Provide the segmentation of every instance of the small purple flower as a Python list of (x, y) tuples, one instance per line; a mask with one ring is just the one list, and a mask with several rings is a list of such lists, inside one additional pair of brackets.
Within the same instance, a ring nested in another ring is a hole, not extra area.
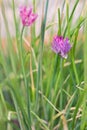
[(36, 19), (38, 15), (33, 13), (32, 10), (32, 8), (28, 8), (25, 6), (21, 6), (19, 10), (20, 11), (20, 15), (22, 22), (23, 26), (30, 26)]
[(71, 49), (71, 45), (69, 39), (67, 38), (63, 39), (65, 38), (61, 36), (55, 36), (52, 43), (52, 47), (51, 47), (53, 51), (57, 54), (58, 54), (62, 57), (66, 59), (68, 55), (67, 54), (70, 50)]

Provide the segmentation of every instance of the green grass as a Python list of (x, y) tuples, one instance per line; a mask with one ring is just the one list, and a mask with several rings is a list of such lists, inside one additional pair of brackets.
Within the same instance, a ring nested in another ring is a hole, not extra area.
[[(49, 4), (50, 4), (50, 0), (43, 2), (44, 4), (42, 11), (43, 13), (43, 17), (41, 22), (40, 33), (38, 36), (36, 33), (36, 21), (31, 27), (27, 27), (20, 31), (20, 24), (22, 24), (18, 17), (19, 12), (16, 12), (16, 7), (15, 0), (12, 0), (10, 7), (13, 14), (15, 30), (15, 39), (11, 36), (8, 25), (9, 18), (7, 17), (5, 5), (4, 6), (3, 0), (0, 4), (5, 27), (6, 35), (5, 39), (6, 49), (6, 53), (2, 47), (3, 41), (0, 31), (0, 130), (14, 130), (14, 128), (17, 130), (87, 130), (87, 94), (86, 96), (87, 90), (87, 18), (86, 14), (87, 10), (84, 8), (75, 23), (73, 25), (74, 14), (75, 16), (76, 9), (80, 1), (81, 0), (76, 0), (73, 6), (73, 10), (70, 10), (70, 3), (65, 1), (64, 1), (62, 9), (67, 8), (64, 17), (61, 12), (60, 8), (56, 9), (55, 14), (49, 24), (47, 22), (50, 11)], [(68, 59), (63, 59), (58, 55), (52, 52), (51, 47), (51, 43), (52, 39), (55, 34), (61, 35), (69, 38), (72, 45), (72, 48), (68, 55)], [(33, 11), (37, 13), (37, 6), (40, 1), (32, 0), (33, 6)], [(25, 43), (29, 43), (27, 44), (31, 46), (25, 49)], [(26, 33), (30, 29), (31, 37)], [(58, 22), (55, 21), (55, 16), (58, 16)], [(31, 39), (29, 42), (27, 39), (27, 35)], [(14, 43), (17, 49), (17, 50), (14, 49)], [(54, 27), (58, 28), (55, 32)], [(1, 28), (2, 22), (0, 26)], [(49, 31), (49, 33), (46, 32)]]

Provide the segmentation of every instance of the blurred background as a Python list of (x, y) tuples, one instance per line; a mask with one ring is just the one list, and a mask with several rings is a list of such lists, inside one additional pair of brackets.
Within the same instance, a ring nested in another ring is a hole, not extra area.
[[(13, 16), (12, 5), (12, 0), (0, 0), (1, 1), (0, 3), (4, 3), (3, 4), (4, 7), (2, 7), (2, 5), (0, 7), (0, 24), (1, 36), (3, 39), (6, 35), (6, 32), (5, 25), (2, 14), (2, 8), (3, 8), (4, 8), (4, 12), (5, 11), (7, 19), (9, 30), (12, 36), (15, 36), (15, 28)], [(48, 25), (53, 22), (55, 22), (56, 24), (57, 20), (57, 9), (60, 8), (62, 16), (63, 15), (65, 15), (66, 11), (66, 7), (63, 8), (65, 0), (50, 0), (49, 4), (48, 13), (47, 23)], [(46, 0), (42, 1), (40, 0), (36, 0), (36, 10), (38, 11), (36, 11), (39, 16), (36, 22), (36, 35), (38, 35), (40, 31), (41, 24), (41, 20), (43, 15), (43, 7), (45, 2), (46, 4)], [(33, 0), (15, 0), (16, 14), (16, 15), (18, 19), (19, 20), (20, 20), (19, 17), (19, 7), (22, 5), (32, 6), (33, 4)], [(78, 5), (75, 11), (73, 22), (74, 23), (78, 18), (81, 14), (81, 13), (84, 8), (84, 2), (85, 4), (86, 0), (80, 0)], [(66, 0), (66, 2), (69, 2), (70, 12), (71, 12), (73, 7), (76, 0)], [(55, 24), (54, 26), (54, 30), (57, 30), (57, 26)], [(19, 25), (21, 28), (21, 21)], [(49, 31), (50, 33), (50, 30)]]

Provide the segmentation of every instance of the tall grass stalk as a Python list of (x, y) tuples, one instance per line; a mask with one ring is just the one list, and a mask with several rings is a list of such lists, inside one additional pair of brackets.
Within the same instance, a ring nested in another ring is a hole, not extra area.
[[(86, 94), (87, 92), (87, 21), (86, 19), (84, 26), (84, 31), (85, 35), (84, 33), (85, 40), (83, 48), (84, 50), (84, 84), (85, 82), (84, 86), (84, 90)], [(87, 113), (87, 108), (85, 100), (86, 101), (87, 100), (87, 96), (85, 93), (83, 103), (83, 109), (82, 113), (81, 124), (80, 128), (81, 130), (86, 129), (86, 125), (87, 115), (86, 117)], [(85, 8), (85, 13), (86, 11), (85, 15), (86, 15), (87, 11)]]
[(14, 19), (15, 27), (16, 36), (17, 46), (18, 51), (19, 49), (19, 42), (20, 38), (19, 37), (19, 33), (18, 22), (16, 16), (15, 3), (15, 2), (16, 1), (12, 0), (12, 6)]
[(71, 14), (69, 18), (68, 23), (65, 28), (63, 36), (65, 37), (68, 27), (68, 25), (70, 25), (72, 21), (73, 16), (76, 8), (79, 2), (79, 0), (76, 0), (76, 2), (72, 10)]
[(43, 83), (42, 78), (42, 68), (43, 54), (44, 40), (45, 34), (45, 30), (47, 18), (47, 14), (49, 2), (49, 0), (47, 0), (45, 9), (45, 13), (43, 21), (42, 20), (41, 33), (40, 46), (40, 51), (38, 64), (38, 68), (37, 79), (36, 92), (36, 106), (38, 103), (38, 97), (39, 99), (38, 94), (39, 90), (38, 92), (39, 88), (42, 92), (43, 90), (43, 85), (42, 81)]
[[(47, 93), (47, 95), (49, 91), (51, 91), (51, 90), (54, 85), (56, 74), (58, 66), (58, 61), (59, 63), (60, 59), (58, 55), (58, 53), (55, 58), (53, 69), (52, 77), (50, 85), (50, 88), (49, 86), (50, 90), (48, 89)], [(60, 9), (58, 7), (58, 35), (61, 35), (61, 22), (60, 13)]]
[(30, 107), (30, 91), (28, 86), (28, 82), (27, 82), (25, 70), (24, 64), (24, 60), (23, 57), (24, 59), (23, 51), (23, 47), (22, 42), (23, 44), (22, 39), (24, 28), (23, 26), (21, 33), (20, 44), (20, 53), (21, 63), (22, 71), (24, 78), (24, 83), (26, 88), (27, 100), (27, 108), (28, 112), (29, 126), (29, 130), (31, 130), (31, 120)]

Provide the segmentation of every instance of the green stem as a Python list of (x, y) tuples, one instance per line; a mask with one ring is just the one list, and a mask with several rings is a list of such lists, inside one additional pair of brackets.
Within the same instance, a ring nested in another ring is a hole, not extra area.
[[(58, 59), (58, 53), (56, 56), (55, 62), (53, 75), (52, 79), (51, 86), (52, 87), (54, 83), (55, 77), (57, 71)], [(59, 27), (58, 31), (58, 35), (61, 35), (61, 22), (60, 13), (60, 9), (58, 7), (58, 29)]]
[(61, 72), (60, 77), (61, 75), (61, 81), (59, 78), (60, 82), (60, 110), (62, 110), (63, 106), (63, 97), (62, 90), (63, 88), (62, 87), (63, 83), (62, 85), (63, 81), (63, 61), (64, 63), (63, 59), (61, 59), (60, 64), (60, 74)]
[(60, 9), (58, 7), (58, 22), (59, 26), (58, 24), (59, 30), (58, 31), (58, 35), (61, 35), (61, 20), (60, 13)]
[[(54, 101), (55, 100), (55, 104), (56, 106), (56, 101), (58, 101), (54, 99), (56, 98), (56, 91), (57, 93), (59, 89), (60, 91), (60, 107), (62, 110), (62, 80), (63, 74), (62, 76), (63, 71), (63, 67), (64, 63), (63, 59), (61, 57), (60, 61), (59, 65), (60, 64), (59, 68), (59, 72), (56, 80), (54, 93), (53, 100)], [(59, 87), (60, 85), (60, 89)]]
[[(84, 82), (85, 82), (84, 86), (84, 90), (86, 94), (84, 97), (83, 104), (83, 109), (82, 113), (81, 122), (80, 130), (84, 130), (86, 128), (87, 114), (87, 107), (86, 103), (87, 97), (87, 20), (84, 25), (84, 37), (85, 39), (84, 46), (83, 50), (84, 48)], [(87, 13), (87, 8), (85, 11), (85, 17)]]
[[(31, 40), (32, 46), (35, 46), (36, 32), (35, 34), (36, 31), (35, 26), (35, 23), (32, 27), (31, 25)], [(35, 14), (35, 8), (36, 0), (32, 0), (33, 4), (33, 11)]]
[(73, 69), (75, 76), (77, 84), (79, 85), (80, 82), (79, 81), (78, 75), (75, 63), (73, 54), (72, 56), (72, 63)]
[(38, 67), (37, 79), (36, 90), (36, 106), (38, 103), (38, 92), (40, 86), (41, 90), (42, 92), (42, 64), (43, 58), (42, 60), (43, 56), (43, 47), (44, 43), (45, 29), (46, 25), (47, 15), (48, 8), (49, 0), (47, 0), (46, 4), (45, 13), (44, 20), (42, 22), (41, 31), (41, 35), (40, 48), (40, 53)]
[(20, 53), (21, 63), (22, 71), (24, 79), (24, 83), (26, 88), (27, 100), (27, 107), (29, 120), (29, 130), (31, 130), (31, 120), (30, 107), (30, 93), (28, 92), (30, 92), (28, 87), (28, 83), (26, 77), (24, 65), (23, 56), (23, 52), (22, 39), (24, 29), (24, 25), (21, 32), (21, 37), (20, 41), (21, 39), (20, 48)]
[(12, 4), (13, 12), (14, 20), (16, 32), (16, 36), (17, 46), (19, 50), (18, 44), (19, 42), (19, 32), (18, 25), (15, 12), (15, 4), (14, 0), (12, 0)]
[(36, 0), (33, 0), (33, 8), (34, 6), (33, 10), (35, 14), (35, 10)]
[(69, 16), (69, 4), (67, 2), (66, 7), (66, 13), (67, 25), (67, 30), (68, 34), (67, 34), (69, 38), (70, 36), (70, 29)]
[[(58, 59), (59, 57), (57, 53), (55, 60), (54, 67), (54, 69), (53, 74), (50, 86), (50, 91), (51, 89), (54, 84), (57, 70), (58, 66), (57, 67), (58, 63)], [(58, 7), (58, 35), (61, 35), (61, 22), (60, 13), (60, 9)], [(48, 92), (47, 93), (48, 95)]]
[(53, 74), (50, 86), (50, 91), (54, 85), (56, 75), (58, 64), (58, 59), (59, 57), (57, 53), (55, 60), (54, 67), (54, 69)]
[[(70, 16), (69, 19), (68, 23), (70, 27), (70, 25), (73, 17), (73, 15), (77, 6), (79, 2), (79, 0), (76, 0), (76, 2), (74, 6)], [(65, 38), (66, 34), (68, 28), (68, 25), (66, 25), (63, 35)]]
[[(60, 100), (59, 100), (59, 106), (62, 111), (62, 105), (63, 103), (62, 102), (63, 102), (63, 94), (62, 94), (62, 73), (63, 71), (62, 70), (63, 70), (63, 63), (62, 63), (63, 61), (62, 60), (64, 60), (61, 58), (61, 59), (59, 59), (59, 64), (57, 63), (57, 67), (56, 68), (58, 68), (58, 69), (56, 69), (56, 73), (55, 73), (55, 76), (57, 72), (58, 72), (58, 76), (57, 76), (55, 81), (54, 95), (53, 96), (52, 102), (54, 102), (54, 105), (56, 107), (56, 105), (58, 100), (59, 91), (60, 91)], [(53, 109), (53, 111), (51, 112), (52, 113), (52, 116), (51, 117), (53, 117), (55, 113), (55, 110)], [(54, 121), (53, 123), (51, 123), (51, 128), (53, 128)], [(59, 69), (59, 72), (58, 72)], [(51, 120), (52, 121), (52, 119)], [(58, 66), (59, 65), (59, 66)], [(60, 87), (59, 87), (60, 86)], [(58, 93), (58, 94), (57, 93)], [(55, 101), (55, 102), (54, 101)]]

